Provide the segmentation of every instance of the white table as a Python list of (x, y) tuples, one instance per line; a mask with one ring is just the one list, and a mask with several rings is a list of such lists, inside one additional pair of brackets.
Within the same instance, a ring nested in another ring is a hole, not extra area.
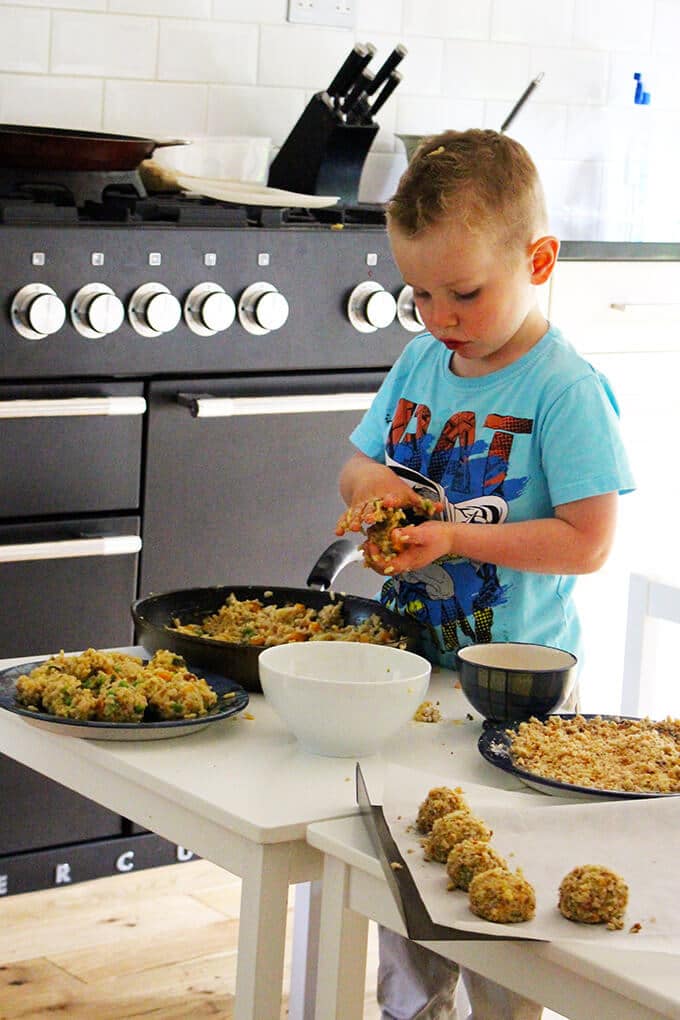
[[(261, 695), (252, 695), (248, 710), (254, 717), (251, 721), (242, 716), (214, 723), (190, 736), (166, 740), (131, 742), (92, 741), (46, 732), (10, 712), (0, 711), (0, 749), (7, 755), (166, 838), (197, 853), (242, 878), (236, 994), (235, 1020), (278, 1020), (280, 1014), (288, 891), (289, 884), (320, 880), (324, 855), (305, 841), (309, 824), (356, 814), (354, 760), (315, 757), (302, 752)], [(454, 675), (445, 671), (434, 675), (429, 696), (441, 700), (447, 718), (458, 717), (459, 721), (435, 725), (408, 723), (385, 754), (361, 760), (372, 789), (379, 789), (385, 762), (438, 771), (454, 767), (468, 778), (516, 788), (516, 782), (490, 768), (474, 750), (480, 722), (466, 721), (467, 702), (452, 686)], [(19, 660), (5, 660), (2, 668)]]
[[(661, 953), (613, 949), (564, 943), (536, 944), (519, 942), (469, 941), (423, 943), (467, 967), (549, 1007), (574, 1020), (650, 1020), (680, 1018), (680, 970), (678, 956)], [(359, 1020), (363, 1015), (363, 996), (368, 918), (404, 934), (404, 926), (362, 819), (356, 816), (309, 826), (308, 841), (325, 854), (318, 966), (317, 1016), (318, 1020)]]

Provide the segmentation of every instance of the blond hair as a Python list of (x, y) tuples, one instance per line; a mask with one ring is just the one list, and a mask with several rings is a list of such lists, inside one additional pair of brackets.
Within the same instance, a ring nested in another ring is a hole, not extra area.
[(536, 167), (526, 149), (512, 138), (492, 130), (472, 129), (464, 131), (451, 130), (423, 139), (399, 182), (398, 189), (387, 205), (388, 226), (409, 238), (448, 218), (454, 218), (475, 233), (495, 232), (500, 242), (518, 246), (530, 243), (536, 234), (546, 228), (547, 218), (543, 190)]

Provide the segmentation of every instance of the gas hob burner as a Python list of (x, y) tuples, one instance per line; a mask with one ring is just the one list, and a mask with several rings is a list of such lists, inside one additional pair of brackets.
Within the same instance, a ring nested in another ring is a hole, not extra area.
[(87, 172), (79, 171), (57, 171), (46, 169), (24, 169), (0, 168), (0, 197), (6, 198), (27, 197), (36, 202), (65, 206), (83, 207), (88, 203), (101, 204), (112, 198), (138, 199), (146, 197), (146, 192), (140, 176), (136, 170), (126, 171)]

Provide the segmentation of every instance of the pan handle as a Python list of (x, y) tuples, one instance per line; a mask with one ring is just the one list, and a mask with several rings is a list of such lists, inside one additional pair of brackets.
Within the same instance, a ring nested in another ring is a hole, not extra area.
[(323, 591), (330, 589), (337, 575), (349, 564), (364, 559), (361, 550), (348, 539), (342, 538), (335, 541), (324, 550), (310, 572), (306, 582), (308, 587)]

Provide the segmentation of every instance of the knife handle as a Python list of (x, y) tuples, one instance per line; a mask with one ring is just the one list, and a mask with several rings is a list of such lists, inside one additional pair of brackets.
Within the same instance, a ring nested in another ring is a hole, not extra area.
[(370, 44), (357, 43), (340, 68), (326, 91), (332, 98), (339, 98), (343, 95), (371, 60), (375, 52), (375, 47)]
[(375, 99), (372, 105), (368, 111), (368, 115), (370, 119), (380, 110), (386, 101), (403, 79), (403, 75), (397, 71), (392, 71), (389, 76), (387, 81), (378, 95)]
[(375, 74), (371, 87), (368, 91), (372, 94), (386, 81), (397, 66), (404, 58), (408, 52), (406, 47), (400, 44), (395, 48)]
[(361, 73), (352, 88), (347, 94), (342, 106), (342, 112), (345, 114), (350, 114), (361, 96), (368, 94), (373, 78), (372, 72), (366, 67)]

